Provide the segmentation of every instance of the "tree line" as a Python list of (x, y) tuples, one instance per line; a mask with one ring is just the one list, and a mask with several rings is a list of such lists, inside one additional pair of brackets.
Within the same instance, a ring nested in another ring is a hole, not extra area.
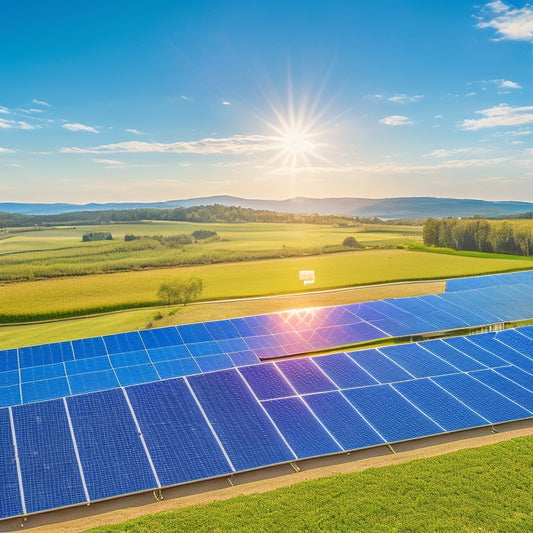
[(151, 220), (196, 222), (197, 223), (244, 223), (248, 222), (265, 223), (299, 223), (333, 225), (348, 227), (364, 224), (384, 223), (381, 219), (374, 217), (355, 217), (340, 215), (322, 215), (314, 214), (310, 215), (287, 213), (215, 204), (206, 206), (181, 207), (169, 209), (151, 208), (145, 208), (70, 212), (50, 215), (29, 215), (14, 213), (0, 212), (0, 228), (34, 226), (71, 225), (88, 225), (137, 222)]
[(533, 250), (533, 237), (530, 225), (525, 223), (521, 224), (517, 223), (513, 224), (507, 221), (493, 222), (481, 218), (465, 219), (457, 219), (453, 218), (437, 219), (429, 218), (423, 227), (423, 241), (426, 246), (431, 246), (449, 248), (460, 251), (476, 251), (529, 256)]

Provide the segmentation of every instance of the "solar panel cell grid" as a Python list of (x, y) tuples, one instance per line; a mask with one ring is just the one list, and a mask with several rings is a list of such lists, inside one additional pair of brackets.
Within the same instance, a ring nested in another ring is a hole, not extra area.
[(244, 367), (238, 370), (243, 376), (259, 400), (265, 400), (293, 396), (296, 394), (275, 364), (269, 363), (264, 364)]
[(1, 409), (0, 412), (0, 519), (23, 514), (23, 510), (17, 472), (17, 465), (15, 457), (15, 449), (13, 445), (13, 438), (9, 413), (9, 409)]
[(311, 359), (307, 358), (297, 359), (277, 362), (276, 365), (294, 388), (298, 394), (307, 394), (317, 392), (336, 390), (337, 386), (329, 379)]
[(329, 355), (314, 357), (313, 360), (328, 376), (339, 388), (350, 388), (376, 384), (379, 383), (369, 373), (365, 371), (359, 366), (349, 357), (345, 354), (331, 354)]
[(496, 369), (497, 373), (509, 379), (525, 388), (533, 393), (533, 375), (525, 372), (513, 366), (508, 367), (501, 367)]
[(183, 340), (175, 327), (168, 327), (156, 329), (144, 330), (139, 332), (144, 345), (147, 349), (154, 348), (158, 348), (170, 346), (175, 346), (183, 344)]

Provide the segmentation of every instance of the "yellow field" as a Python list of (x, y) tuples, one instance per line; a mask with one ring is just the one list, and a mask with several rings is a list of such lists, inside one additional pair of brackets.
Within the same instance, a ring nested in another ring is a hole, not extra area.
[(173, 276), (195, 274), (204, 280), (205, 288), (201, 299), (208, 300), (299, 292), (304, 289), (298, 278), (299, 270), (315, 270), (316, 280), (313, 290), (405, 280), (446, 278), (527, 268), (533, 265), (530, 258), (505, 259), (468, 257), (401, 250), (375, 250), (349, 253), (242, 263), (219, 264), (181, 268), (174, 268), (16, 283), (0, 287), (0, 314), (4, 322), (24, 318), (33, 319), (57, 316), (78, 315), (113, 309), (137, 307), (158, 304), (156, 294), (160, 284)]

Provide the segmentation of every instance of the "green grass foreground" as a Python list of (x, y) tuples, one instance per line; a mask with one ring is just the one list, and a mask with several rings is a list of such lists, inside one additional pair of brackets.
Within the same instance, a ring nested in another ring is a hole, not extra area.
[(523, 532), (533, 530), (533, 437), (529, 436), (482, 447), (380, 468), (373, 468), (360, 472), (329, 477), (297, 484), (262, 494), (236, 497), (231, 499), (147, 516), (116, 525), (90, 529), (91, 533), (116, 532), (250, 532), (370, 532)]

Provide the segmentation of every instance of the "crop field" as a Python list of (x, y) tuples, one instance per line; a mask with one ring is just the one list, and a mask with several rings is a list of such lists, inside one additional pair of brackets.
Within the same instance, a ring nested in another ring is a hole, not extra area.
[(496, 531), (515, 532), (530, 531), (533, 520), (533, 471), (530, 452), (533, 445), (533, 437), (529, 436), (478, 448), (459, 451), (445, 455), (347, 474), (339, 474), (329, 477), (300, 483), (261, 494), (248, 495), (146, 516), (120, 524), (91, 529), (89, 533), (136, 532), (156, 531), (161, 532), (188, 531), (217, 532), (227, 531), (240, 532), (336, 532), (355, 531), (376, 532), (393, 531), (492, 532)]
[(393, 249), (389, 250), (374, 250), (274, 260), (205, 265), (181, 268), (160, 269), (6, 284), (0, 287), (0, 319), (3, 323), (75, 316), (114, 310), (158, 305), (157, 291), (161, 283), (177, 276), (195, 274), (204, 280), (203, 300), (213, 300), (301, 292), (304, 288), (299, 279), (299, 270), (314, 270), (317, 278), (312, 290), (319, 290), (404, 280), (433, 279), (464, 276), (529, 268), (533, 264), (530, 258), (488, 258), (471, 256), (451, 255)]
[[(341, 242), (348, 236), (354, 236), (364, 247), (376, 247), (407, 246), (421, 243), (421, 226), (370, 225), (343, 228), (306, 224), (199, 224), (180, 222), (158, 222), (139, 224), (125, 224), (73, 227), (61, 227), (31, 231), (26, 227), (24, 231), (6, 230), (0, 237), (0, 258), (2, 265), (0, 280), (5, 282), (143, 269), (147, 268), (227, 262), (297, 256), (331, 252), (346, 251)], [(201, 229), (216, 231), (220, 239), (171, 248), (153, 240), (141, 240), (124, 242), (124, 234), (166, 236), (188, 234)], [(108, 231), (113, 235), (113, 241), (80, 242), (84, 233)]]

